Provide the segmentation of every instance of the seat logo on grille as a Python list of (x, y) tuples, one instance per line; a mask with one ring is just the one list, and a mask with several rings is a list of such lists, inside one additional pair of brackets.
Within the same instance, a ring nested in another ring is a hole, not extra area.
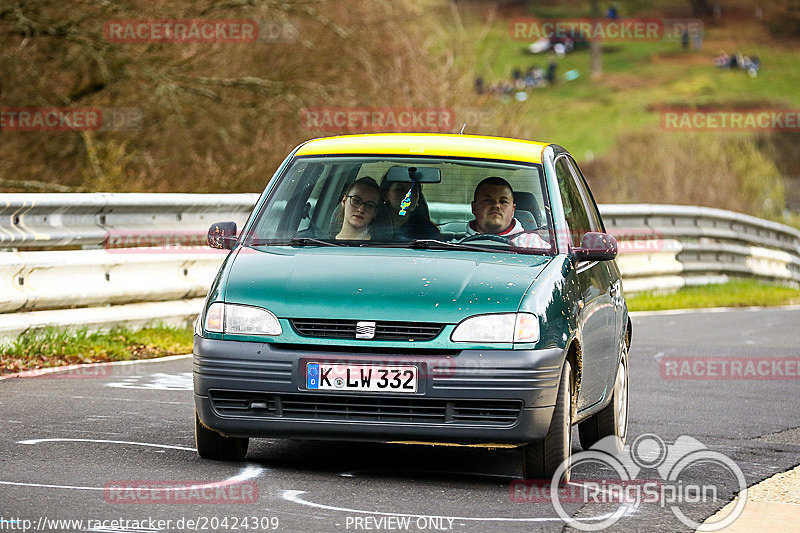
[(355, 339), (373, 339), (375, 336), (376, 322), (370, 321), (360, 321), (356, 323), (356, 332)]

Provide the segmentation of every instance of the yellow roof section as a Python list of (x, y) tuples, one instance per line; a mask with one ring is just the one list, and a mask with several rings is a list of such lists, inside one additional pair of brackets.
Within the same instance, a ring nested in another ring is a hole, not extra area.
[(550, 143), (545, 143), (514, 139), (470, 135), (448, 134), (390, 133), (388, 134), (369, 134), (338, 136), (312, 140), (301, 146), (295, 155), (360, 154), (382, 154), (420, 156), (445, 156), (503, 160), (536, 163), (541, 163), (542, 150)]

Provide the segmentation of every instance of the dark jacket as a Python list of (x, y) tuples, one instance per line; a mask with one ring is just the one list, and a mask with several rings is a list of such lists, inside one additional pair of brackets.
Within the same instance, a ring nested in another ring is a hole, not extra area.
[(437, 226), (420, 214), (419, 208), (409, 215), (409, 220), (404, 224), (393, 228), (393, 239), (397, 241), (409, 241), (419, 239), (441, 239), (441, 234)]

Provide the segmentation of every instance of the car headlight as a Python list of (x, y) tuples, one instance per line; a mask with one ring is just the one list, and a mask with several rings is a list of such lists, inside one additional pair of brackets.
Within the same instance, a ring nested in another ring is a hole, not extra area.
[(276, 316), (267, 309), (246, 305), (228, 304), (220, 302), (215, 302), (208, 307), (205, 319), (205, 327), (206, 331), (221, 333), (263, 335), (276, 336), (282, 334), (282, 329)]
[(456, 326), (451, 336), (452, 342), (471, 342), (501, 343), (522, 342), (531, 343), (539, 341), (539, 321), (536, 315), (529, 313), (504, 313), (502, 314), (495, 314), (477, 315), (466, 319)]

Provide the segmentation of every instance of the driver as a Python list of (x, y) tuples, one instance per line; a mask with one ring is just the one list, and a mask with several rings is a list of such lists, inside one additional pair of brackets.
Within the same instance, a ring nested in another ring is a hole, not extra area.
[(522, 225), (514, 216), (515, 206), (512, 187), (505, 179), (495, 176), (484, 178), (476, 187), (471, 207), (475, 219), (468, 224), (466, 236), (482, 234), (494, 234), (508, 238), (512, 246), (531, 248), (550, 248), (549, 244), (536, 233), (526, 232)]

